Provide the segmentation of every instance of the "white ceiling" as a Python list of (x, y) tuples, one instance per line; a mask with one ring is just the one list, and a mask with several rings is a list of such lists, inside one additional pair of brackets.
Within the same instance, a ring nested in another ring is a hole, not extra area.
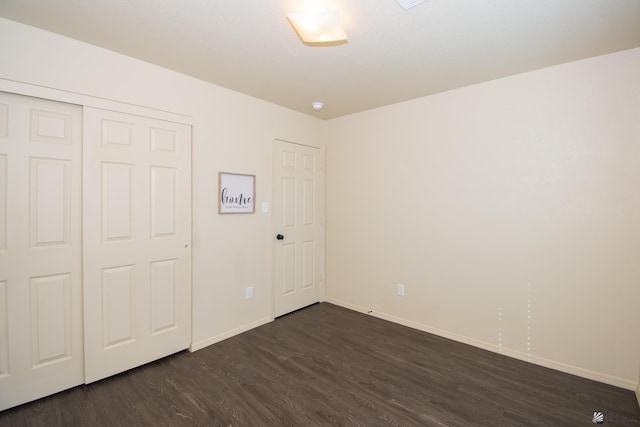
[[(0, 0), (0, 16), (106, 48), (305, 113), (327, 119), (544, 67), (640, 46), (640, 0), (430, 0), (406, 11), (394, 0), (8, 0)], [(310, 1), (338, 8), (349, 40), (346, 44), (327, 47), (311, 47), (302, 43), (286, 19), (286, 13), (299, 12)], [(323, 101), (326, 107), (320, 113), (312, 110), (311, 101)]]

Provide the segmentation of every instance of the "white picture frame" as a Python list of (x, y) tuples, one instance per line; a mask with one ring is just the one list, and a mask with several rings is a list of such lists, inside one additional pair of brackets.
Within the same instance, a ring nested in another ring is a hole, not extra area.
[(255, 175), (219, 172), (218, 177), (219, 184), (218, 187), (218, 214), (247, 213), (255, 213)]

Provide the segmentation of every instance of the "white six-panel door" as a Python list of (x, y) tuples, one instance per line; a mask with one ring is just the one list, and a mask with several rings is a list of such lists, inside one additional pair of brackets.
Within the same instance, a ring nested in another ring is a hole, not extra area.
[(84, 322), (86, 382), (91, 382), (185, 349), (189, 346), (191, 339), (190, 237), (191, 233), (191, 126), (92, 108), (84, 109)]
[(324, 295), (324, 178), (322, 150), (318, 148), (278, 140), (274, 142), (274, 208), (276, 238), (275, 271), (274, 313), (276, 317), (304, 307), (322, 300)]
[(0, 92), (0, 410), (48, 395), (83, 383), (83, 365), (81, 247), (81, 154), (82, 107)]

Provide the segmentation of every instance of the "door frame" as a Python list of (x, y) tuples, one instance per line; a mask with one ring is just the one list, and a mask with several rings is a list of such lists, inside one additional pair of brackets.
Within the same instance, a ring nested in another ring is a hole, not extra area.
[(189, 115), (177, 113), (169, 112), (139, 105), (125, 103), (105, 98), (99, 98), (79, 93), (67, 91), (15, 81), (0, 78), (0, 91), (21, 95), (79, 105), (83, 107), (92, 107), (162, 120), (193, 126), (193, 118)]

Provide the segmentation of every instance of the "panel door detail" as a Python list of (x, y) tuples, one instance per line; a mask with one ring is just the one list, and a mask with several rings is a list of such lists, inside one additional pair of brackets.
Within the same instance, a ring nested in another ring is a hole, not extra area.
[(188, 348), (191, 338), (191, 127), (144, 117), (84, 107), (84, 260), (85, 382), (89, 383)]
[(82, 319), (82, 242), (81, 238), (82, 108), (77, 106), (0, 92), (0, 410), (43, 397), (80, 384), (84, 381)]
[(324, 299), (324, 185), (323, 154), (321, 149), (277, 140), (274, 143), (274, 201), (275, 233), (284, 236), (281, 240), (276, 239), (275, 266), (274, 315), (279, 316), (315, 303)]

